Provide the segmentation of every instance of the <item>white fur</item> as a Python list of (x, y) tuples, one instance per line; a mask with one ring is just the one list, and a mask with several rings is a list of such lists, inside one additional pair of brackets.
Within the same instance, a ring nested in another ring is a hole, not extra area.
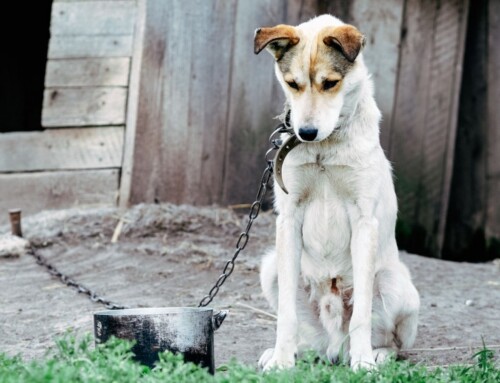
[[(352, 68), (343, 80), (342, 89), (334, 102), (329, 100), (313, 106), (309, 105), (307, 94), (298, 97), (294, 96), (285, 82), (279, 69), (275, 71), (283, 88), (292, 111), (292, 125), (296, 127), (312, 119), (319, 130), (317, 142), (305, 143), (293, 149), (287, 157), (283, 167), (283, 179), (290, 194), (286, 194), (275, 184), (277, 218), (276, 251), (266, 255), (262, 261), (261, 282), (264, 294), (278, 314), (276, 343), (274, 349), (266, 350), (258, 363), (265, 369), (293, 366), (297, 352), (311, 347), (333, 359), (348, 357), (353, 368), (370, 367), (387, 357), (393, 349), (396, 353), (401, 347), (410, 347), (415, 339), (419, 304), (419, 297), (406, 268), (400, 261), (394, 235), (397, 210), (391, 167), (379, 143), (379, 122), (381, 115), (373, 97), (373, 85), (360, 53)], [(296, 27), (312, 44), (318, 31), (327, 26), (344, 24), (333, 16), (322, 16)], [(349, 303), (353, 305), (350, 320), (343, 321), (345, 301), (332, 290), (332, 278), (337, 280), (337, 287), (343, 293), (353, 291)]]

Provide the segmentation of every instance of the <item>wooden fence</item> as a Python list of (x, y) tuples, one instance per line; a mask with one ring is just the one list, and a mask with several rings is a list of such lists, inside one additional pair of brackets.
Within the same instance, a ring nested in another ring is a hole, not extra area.
[[(272, 59), (266, 55), (255, 56), (252, 51), (254, 29), (281, 23), (298, 24), (320, 13), (331, 13), (357, 26), (368, 37), (364, 55), (375, 82), (376, 100), (382, 111), (381, 143), (393, 164), (400, 209), (398, 236), (402, 246), (413, 251), (440, 256), (443, 245), (451, 258), (463, 233), (481, 231), (485, 248), (488, 238), (500, 237), (500, 218), (498, 196), (500, 189), (500, 113), (496, 105), (499, 95), (500, 58), (493, 48), (500, 34), (498, 1), (480, 0), (469, 6), (469, 0), (386, 0), (375, 3), (368, 0), (239, 0), (54, 0), (43, 115), (46, 131), (0, 137), (0, 174), (19, 187), (6, 189), (0, 181), (0, 192), (12, 198), (31, 185), (42, 184), (42, 198), (49, 207), (95, 202), (111, 204), (117, 194), (123, 207), (133, 203), (166, 201), (199, 205), (251, 203), (263, 166), (268, 137), (283, 106), (283, 97), (274, 77)], [(485, 48), (474, 53), (474, 45), (468, 41), (466, 49), (479, 57), (480, 69), (474, 59), (464, 61), (469, 7), (476, 23), (480, 11), (483, 18), (479, 38)], [(467, 101), (467, 95), (460, 96), (463, 63), (474, 74), (488, 73), (483, 79), (487, 90), (475, 87), (473, 77), (463, 83), (482, 101), (481, 106)], [(481, 206), (474, 205), (475, 198), (457, 192), (465, 187), (474, 192), (471, 179), (479, 181)], [(466, 133), (474, 128), (482, 152), (478, 161)], [(21, 149), (12, 145), (14, 141), (33, 148), (33, 158), (23, 158)], [(479, 131), (469, 116), (457, 112), (470, 110), (479, 117)], [(456, 220), (468, 230), (457, 230)], [(469, 208), (463, 211), (459, 208), (464, 202)]]

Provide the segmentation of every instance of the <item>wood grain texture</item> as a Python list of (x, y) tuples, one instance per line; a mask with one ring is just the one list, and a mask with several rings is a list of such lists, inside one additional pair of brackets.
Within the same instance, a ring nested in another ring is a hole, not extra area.
[(91, 59), (53, 60), (48, 60), (46, 69), (45, 82), (45, 87), (76, 87), (99, 86), (127, 86), (128, 82), (130, 67), (130, 58), (107, 58), (99, 59), (93, 58)]
[(227, 123), (229, 128), (226, 151), (225, 166), (224, 193), (221, 200), (224, 204), (247, 203), (253, 202), (265, 164), (264, 155), (269, 146), (268, 138), (279, 121), (273, 118), (282, 112), (284, 100), (283, 92), (278, 84), (274, 74), (274, 58), (265, 51), (256, 56), (251, 53), (254, 30), (262, 26), (271, 26), (286, 22), (287, 17), (298, 19), (298, 16), (287, 15), (287, 10), (283, 3), (272, 1), (263, 0), (256, 2), (238, 2), (237, 12), (235, 18), (237, 27), (235, 31), (232, 59), (232, 76), (230, 85), (228, 102), (230, 106)]
[(423, 160), (421, 154), (425, 132), (425, 116), (427, 112), (428, 96), (428, 88), (430, 81), (430, 70), (432, 54), (434, 22), (436, 11), (435, 2), (431, 0), (407, 0), (403, 25), (403, 38), (401, 42), (400, 65), (396, 95), (395, 109), (392, 123), (390, 143), (390, 157), (394, 163), (396, 178), (396, 187), (399, 203), (400, 219), (409, 222), (414, 222), (417, 212), (417, 204), (421, 197), (419, 187)]
[(144, 50), (144, 42), (146, 19), (146, 8), (147, 0), (138, 0), (138, 12), (135, 31), (133, 54), (131, 60), (130, 79), (128, 88), (127, 109), (125, 139), (120, 182), (119, 205), (121, 209), (125, 209), (129, 206), (132, 189), (133, 174), (133, 170), (135, 158), (135, 142), (138, 129), (137, 123), (138, 121), (138, 107), (143, 54)]
[(50, 130), (39, 132), (30, 132), (8, 133), (0, 135), (0, 172), (19, 172), (45, 170), (106, 168), (120, 167), (122, 160), (124, 127), (107, 127), (103, 128), (77, 128)]
[(127, 88), (105, 87), (91, 87), (87, 88), (49, 88), (44, 91), (44, 98), (42, 116), (42, 126), (49, 127), (84, 126), (105, 125), (119, 125), (124, 124), (127, 92)]
[(178, 203), (209, 204), (219, 200), (222, 192), (224, 155), (226, 142), (226, 119), (228, 104), (227, 93), (230, 79), (232, 42), (235, 6), (236, 1), (202, 1), (190, 2), (174, 1), (167, 4), (160, 0), (147, 1), (144, 47), (139, 93), (137, 125), (141, 127), (135, 138), (135, 158), (131, 196), (132, 203), (140, 201), (169, 201)]
[(101, 35), (99, 36), (52, 36), (49, 42), (48, 59), (78, 58), (109, 57), (128, 57), (132, 55), (133, 35), (113, 36)]
[(445, 241), (443, 251), (443, 258), (458, 261), (480, 261), (483, 256), (480, 242), (485, 239), (478, 234), (484, 231), (486, 219), (486, 185), (487, 181), (486, 172), (486, 155), (488, 142), (487, 137), (488, 128), (487, 113), (487, 94), (488, 84), (487, 75), (488, 50), (487, 17), (488, 0), (478, 0), (470, 3), (470, 9), (466, 47), (464, 57), (462, 83), (460, 95), (460, 103), (454, 159), (454, 166), (447, 219)]
[(430, 1), (415, 1), (409, 0), (406, 5), (404, 30), (405, 34), (402, 49), (394, 124), (391, 140), (391, 157), (395, 163), (397, 192), (400, 200), (400, 216), (404, 221), (409, 222), (424, 233), (425, 243), (419, 251), (439, 257), (443, 240), (453, 160), (456, 125), (456, 118), (461, 77), (461, 67), (467, 17), (468, 2), (461, 0), (446, 1), (440, 4)]
[(69, 208), (78, 206), (99, 205), (111, 206), (115, 205), (119, 180), (119, 169), (103, 169), (98, 170), (63, 171), (13, 174), (0, 174), (0, 211), (4, 212), (12, 208), (20, 208), (25, 216), (44, 210), (53, 209)]
[(51, 36), (64, 35), (132, 35), (134, 27), (136, 12), (136, 5), (135, 1), (98, 1), (94, 2), (57, 2), (53, 4), (51, 20)]
[(500, 166), (500, 109), (499, 105), (500, 101), (500, 53), (498, 47), (500, 39), (500, 2), (492, 0), (490, 0), (488, 12), (488, 66), (487, 70), (488, 82), (488, 116), (487, 157), (487, 172), (488, 182), (487, 184), (488, 202), (486, 231), (489, 236), (494, 236), (500, 238)]

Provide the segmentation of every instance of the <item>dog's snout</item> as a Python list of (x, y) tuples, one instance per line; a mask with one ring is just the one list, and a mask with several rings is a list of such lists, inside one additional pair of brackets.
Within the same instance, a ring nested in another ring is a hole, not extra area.
[(317, 136), (318, 130), (314, 127), (309, 125), (300, 128), (298, 133), (301, 139), (305, 141), (313, 141)]

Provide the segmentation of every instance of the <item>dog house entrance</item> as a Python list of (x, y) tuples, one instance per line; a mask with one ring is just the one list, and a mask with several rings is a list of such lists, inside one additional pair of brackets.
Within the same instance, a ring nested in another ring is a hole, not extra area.
[(48, 46), (51, 8), (52, 0), (39, 0), (27, 6), (25, 2), (10, 2), (7, 9), (2, 9), (4, 20), (11, 19), (15, 24), (3, 22), (2, 57), (0, 64), (0, 114), (1, 118), (0, 125), (0, 133), (8, 132), (42, 130), (41, 123), (41, 118), (44, 84), (44, 80)]

